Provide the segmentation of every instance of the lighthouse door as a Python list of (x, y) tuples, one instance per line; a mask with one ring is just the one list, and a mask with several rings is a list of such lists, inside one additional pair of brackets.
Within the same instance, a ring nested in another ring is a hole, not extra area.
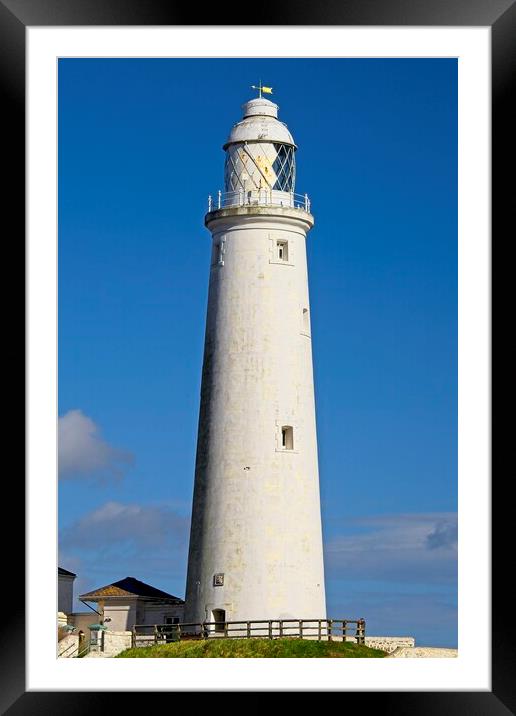
[(212, 612), (212, 621), (215, 623), (213, 627), (213, 631), (217, 633), (224, 633), (225, 622), (226, 618), (226, 614), (225, 610), (221, 609), (214, 609)]

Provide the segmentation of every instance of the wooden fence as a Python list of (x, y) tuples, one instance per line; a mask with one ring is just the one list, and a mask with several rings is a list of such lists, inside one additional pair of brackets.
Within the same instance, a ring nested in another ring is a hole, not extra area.
[(351, 641), (360, 644), (365, 644), (365, 620), (313, 619), (286, 619), (280, 620), (234, 621), (168, 624), (160, 625), (135, 625), (132, 630), (132, 647), (147, 646), (191, 639), (226, 638), (297, 638), (301, 639)]

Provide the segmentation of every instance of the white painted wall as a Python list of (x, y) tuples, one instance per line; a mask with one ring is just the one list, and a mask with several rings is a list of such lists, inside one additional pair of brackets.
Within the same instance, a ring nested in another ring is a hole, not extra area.
[[(104, 622), (110, 631), (121, 632), (132, 629), (135, 624), (142, 625), (166, 624), (166, 617), (178, 617), (182, 622), (184, 617), (184, 605), (171, 605), (156, 603), (135, 597), (123, 597), (104, 599)], [(111, 621), (106, 621), (107, 617)]]
[[(141, 623), (136, 621), (136, 613), (137, 599), (121, 598), (117, 601), (111, 600), (105, 600), (104, 609), (104, 621), (109, 630), (118, 632), (130, 630), (135, 623)], [(111, 621), (106, 621), (107, 617)]]
[[(305, 237), (314, 220), (310, 214), (298, 209), (243, 207), (212, 212), (207, 219), (213, 237), (193, 509), (187, 584), (185, 620), (194, 622), (210, 619), (213, 608), (225, 609), (227, 620), (295, 618), (322, 618), (326, 617), (311, 338), (303, 323), (303, 309), (309, 306)], [(294, 451), (281, 449), (281, 425), (294, 426)], [(278, 262), (275, 245), (278, 239), (288, 241), (288, 263)], [(224, 572), (224, 587), (213, 587), (213, 575)]]
[(63, 612), (68, 615), (72, 613), (73, 609), (73, 585), (75, 577), (73, 576), (58, 574), (58, 611)]
[(68, 623), (76, 627), (76, 633), (83, 632), (85, 636), (85, 643), (90, 643), (90, 633), (89, 624), (99, 623), (98, 622), (100, 618), (91, 611), (87, 612), (74, 612), (69, 616)]
[(142, 623), (145, 625), (152, 625), (156, 624), (161, 625), (165, 624), (167, 618), (178, 618), (180, 622), (184, 622), (184, 605), (165, 605), (146, 603), (144, 609), (144, 620)]

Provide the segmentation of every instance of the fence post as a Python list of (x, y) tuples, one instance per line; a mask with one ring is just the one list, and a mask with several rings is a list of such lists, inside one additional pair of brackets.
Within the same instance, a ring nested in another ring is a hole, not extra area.
[(281, 620), (279, 620), (279, 634), (280, 638), (283, 637), (283, 621)]
[(158, 640), (158, 632), (157, 625), (154, 625), (154, 641), (157, 646)]
[(132, 648), (135, 648), (136, 646), (136, 627), (134, 624), (132, 628), (132, 633), (131, 644)]
[(228, 625), (226, 621), (224, 623), (224, 638), (227, 638), (228, 636)]
[(318, 622), (318, 640), (321, 641), (321, 629), (322, 623), (320, 619)]
[(357, 643), (361, 644), (365, 644), (365, 620), (361, 618), (358, 622), (357, 627), (358, 636)]
[(303, 621), (301, 620), (299, 620), (299, 638), (303, 639)]
[(333, 620), (328, 620), (328, 641), (332, 641), (332, 634), (333, 624)]

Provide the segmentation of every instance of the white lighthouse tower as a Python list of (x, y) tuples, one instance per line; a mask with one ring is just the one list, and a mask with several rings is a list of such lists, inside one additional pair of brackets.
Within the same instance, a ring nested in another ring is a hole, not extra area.
[(309, 298), (305, 238), (314, 223), (307, 195), (295, 195), (295, 143), (286, 125), (278, 119), (278, 105), (260, 96), (243, 105), (243, 119), (235, 124), (225, 145), (225, 192), (210, 200), (205, 223), (212, 235), (212, 249), (186, 596), (185, 622), (326, 618)]

